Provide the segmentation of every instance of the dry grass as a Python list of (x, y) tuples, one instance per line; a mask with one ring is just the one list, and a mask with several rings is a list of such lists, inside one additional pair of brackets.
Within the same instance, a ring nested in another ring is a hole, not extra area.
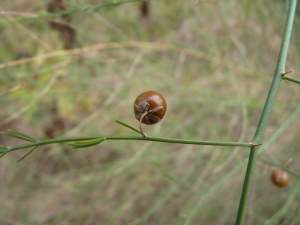
[[(146, 133), (164, 137), (227, 141), (251, 141), (265, 100), (275, 67), (285, 19), (286, 5), (279, 1), (178, 1), (157, 0), (150, 2), (150, 18), (142, 19), (138, 11), (140, 3), (127, 3), (98, 10), (73, 13), (71, 25), (76, 31), (77, 43), (72, 49), (64, 50), (64, 41), (57, 31), (50, 28), (46, 18), (1, 23), (0, 80), (0, 130), (15, 129), (28, 133), (39, 139), (46, 139), (50, 137), (99, 135), (106, 134), (129, 134), (129, 130), (118, 125), (114, 120), (119, 119), (135, 126), (139, 125), (133, 115), (133, 104), (135, 97), (143, 91), (153, 89), (162, 93), (168, 101), (168, 112), (163, 121), (155, 126), (144, 127)], [(78, 224), (82, 225), (103, 224), (183, 224), (192, 212), (196, 212), (190, 224), (234, 224), (242, 186), (248, 150), (239, 148), (179, 145), (129, 141), (110, 141), (98, 146), (81, 150), (73, 150), (64, 145), (57, 145), (41, 147), (19, 164), (14, 162), (27, 151), (22, 150), (7, 155), (0, 160), (1, 194), (0, 224)], [(283, 81), (264, 138), (260, 158), (283, 166), (291, 158), (290, 168), (294, 171), (300, 171), (298, 163), (300, 150), (299, 137), (299, 116), (292, 120), (287, 121), (299, 106), (300, 90), (297, 85), (290, 89)], [(273, 186), (269, 178), (272, 167), (259, 161), (257, 167), (245, 224), (298, 224), (300, 220), (299, 213), (299, 178), (292, 177), (290, 186), (281, 190)], [(9, 12), (20, 12), (22, 16), (37, 15), (46, 7), (43, 1), (20, 1), (3, 1), (2, 10)], [(296, 25), (288, 60), (288, 69), (293, 71), (292, 76), (299, 77), (299, 30)], [(96, 1), (89, 0), (65, 1), (68, 8), (96, 5)], [(0, 136), (0, 144), (18, 144), (14, 140)], [(16, 15), (3, 13), (2, 18), (16, 18)]]

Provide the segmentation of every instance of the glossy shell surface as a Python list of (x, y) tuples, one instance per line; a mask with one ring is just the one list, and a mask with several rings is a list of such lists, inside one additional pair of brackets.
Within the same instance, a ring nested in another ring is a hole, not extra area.
[(274, 169), (271, 174), (271, 179), (274, 184), (279, 187), (283, 187), (287, 185), (288, 185), (290, 177), (289, 174), (285, 171), (281, 169)]
[(150, 125), (158, 123), (164, 116), (166, 112), (167, 108), (167, 106), (165, 98), (159, 93), (155, 91), (146, 91), (139, 95), (136, 99), (134, 103), (134, 111), (135, 117), (138, 121), (142, 117), (145, 112), (148, 112), (144, 117), (141, 122), (144, 124)]

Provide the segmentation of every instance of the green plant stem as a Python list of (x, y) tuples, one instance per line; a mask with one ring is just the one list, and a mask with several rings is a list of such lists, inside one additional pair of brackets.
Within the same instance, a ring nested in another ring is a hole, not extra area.
[[(254, 143), (261, 143), (265, 129), (271, 113), (272, 107), (276, 97), (280, 84), (282, 77), (282, 73), (285, 73), (285, 68), (288, 50), (293, 24), (297, 2), (297, 0), (290, 0), (283, 36), (280, 50), (277, 63), (276, 68), (271, 86), (263, 109), (262, 114), (255, 133), (253, 139)], [(257, 158), (259, 146), (255, 146), (251, 148), (248, 163), (247, 169), (244, 182), (237, 216), (236, 221), (236, 225), (240, 225), (244, 223), (243, 222), (245, 215), (245, 210), (249, 197), (251, 184), (254, 172), (255, 164)]]
[(148, 136), (145, 138), (141, 136), (99, 136), (95, 137), (82, 137), (70, 138), (54, 139), (34, 142), (20, 145), (11, 147), (6, 147), (10, 150), (8, 152), (26, 148), (37, 146), (53, 144), (58, 143), (64, 143), (80, 141), (85, 141), (98, 139), (111, 140), (135, 140), (146, 141), (161, 142), (172, 143), (183, 144), (204, 145), (229, 146), (250, 147), (254, 145), (250, 143), (238, 142), (225, 142), (207, 141), (189, 140), (181, 139), (163, 138)]
[(282, 78), (282, 79), (290, 81), (296, 83), (300, 84), (300, 80), (293, 78), (287, 75), (283, 75)]

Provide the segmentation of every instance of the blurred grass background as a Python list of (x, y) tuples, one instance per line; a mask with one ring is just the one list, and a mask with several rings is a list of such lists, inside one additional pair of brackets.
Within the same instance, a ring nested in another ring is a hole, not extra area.
[[(68, 14), (64, 17), (59, 12), (47, 13), (47, 6), (51, 1), (20, 0), (16, 1), (1, 0), (0, 36), (1, 40), (0, 51), (0, 131), (11, 129), (22, 131), (39, 139), (95, 135), (131, 135), (131, 131), (115, 123), (115, 119), (121, 120), (137, 127), (138, 123), (133, 116), (133, 103), (137, 95), (146, 90), (156, 90), (164, 95), (168, 104), (168, 112), (164, 119), (155, 126), (144, 126), (145, 132), (151, 135), (164, 137), (224, 141), (251, 141), (265, 101), (275, 68), (283, 31), (288, 1), (252, 0), (207, 1), (161, 0), (150, 1), (148, 17), (141, 14), (141, 1), (114, 5), (112, 1), (78, 0), (63, 0)], [(234, 224), (245, 172), (248, 149), (227, 147), (183, 145), (134, 141), (108, 141), (91, 148), (74, 150), (63, 144), (40, 147), (21, 163), (15, 163), (27, 150), (16, 151), (5, 156), (0, 162), (0, 224), (52, 224), (136, 224)], [(283, 81), (264, 138), (259, 158), (282, 166), (292, 159), (288, 164), (291, 170), (300, 172), (299, 112), (300, 90), (296, 83), (292, 89)], [(298, 178), (292, 177), (288, 188), (279, 189), (270, 182), (271, 165), (258, 161), (245, 224), (300, 224), (300, 184)], [(289, 54), (287, 69), (293, 71), (291, 75), (299, 79), (300, 64), (299, 39), (299, 16), (295, 22)], [(15, 145), (21, 142), (0, 135), (0, 144)], [(68, 25), (69, 32), (56, 27), (52, 24)], [(62, 55), (45, 59), (45, 54)], [(84, 53), (73, 52), (77, 49), (86, 50)], [(111, 42), (118, 43), (117, 47), (110, 47)], [(26, 58), (32, 58), (31, 62), (26, 63)]]

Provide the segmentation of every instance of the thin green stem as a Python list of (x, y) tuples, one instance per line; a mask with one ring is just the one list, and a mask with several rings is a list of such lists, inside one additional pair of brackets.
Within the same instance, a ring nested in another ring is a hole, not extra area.
[[(288, 50), (293, 24), (297, 2), (297, 0), (290, 0), (290, 2), (285, 25), (280, 51), (272, 83), (264, 106), (262, 114), (255, 133), (253, 139), (253, 143), (261, 143), (271, 112), (273, 104), (275, 100), (280, 84), (282, 77), (282, 73), (285, 73), (285, 68)], [(254, 172), (255, 164), (257, 158), (259, 146), (255, 146), (251, 148), (248, 163), (247, 169), (243, 186), (243, 190), (241, 196), (238, 213), (236, 220), (236, 225), (240, 225), (244, 223), (243, 222), (245, 215), (245, 211), (249, 197), (251, 184)]]
[(289, 167), (285, 166), (281, 168), (286, 171), (299, 179), (300, 179), (300, 174), (297, 173), (290, 169)]
[(209, 141), (189, 140), (181, 139), (163, 138), (148, 136), (145, 138), (141, 136), (94, 136), (96, 137), (90, 136), (92, 137), (81, 137), (69, 138), (55, 139), (39, 141), (31, 143), (24, 144), (11, 147), (5, 147), (10, 150), (6, 151), (8, 152), (26, 148), (44, 145), (54, 144), (58, 143), (62, 143), (86, 141), (91, 141), (99, 139), (103, 139), (104, 141), (111, 140), (134, 140), (147, 141), (160, 142), (171, 143), (182, 144), (203, 145), (228, 146), (231, 146), (250, 147), (254, 145), (252, 143), (238, 142), (225, 142)]
[(295, 78), (293, 78), (287, 75), (283, 75), (282, 78), (282, 79), (290, 81), (295, 83), (300, 84), (300, 80)]

